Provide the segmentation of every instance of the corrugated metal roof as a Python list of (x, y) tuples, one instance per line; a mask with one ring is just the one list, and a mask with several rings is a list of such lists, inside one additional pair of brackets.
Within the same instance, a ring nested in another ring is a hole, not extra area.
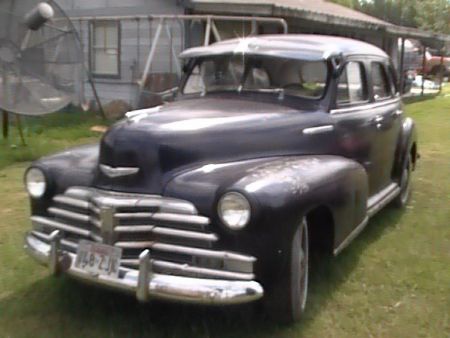
[(392, 24), (341, 5), (322, 0), (190, 0), (194, 4), (214, 4), (237, 5), (273, 6), (274, 9), (279, 9), (299, 11), (325, 15), (326, 16), (330, 16), (363, 22), (377, 25), (388, 26)]
[(355, 29), (379, 30), (395, 36), (400, 36), (408, 38), (420, 39), (424, 43), (433, 44), (437, 42), (450, 44), (450, 35), (441, 34), (423, 30), (395, 25), (347, 7), (324, 0), (186, 0), (194, 10), (202, 12), (219, 12), (229, 14), (234, 14), (281, 17), (288, 19), (302, 19), (329, 25), (345, 26)]

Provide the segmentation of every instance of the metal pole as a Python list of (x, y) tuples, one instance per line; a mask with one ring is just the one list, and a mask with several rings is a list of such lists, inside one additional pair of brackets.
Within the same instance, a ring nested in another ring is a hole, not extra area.
[(440, 64), (439, 69), (439, 79), (440, 77), (439, 86), (439, 93), (441, 93), (442, 89), (443, 78), (444, 76), (444, 68), (445, 70), (444, 63), (444, 56), (446, 51), (444, 46), (441, 52)]
[[(252, 16), (237, 16), (215, 15), (192, 15), (186, 14), (188, 15), (133, 15), (111, 16), (98, 16), (72, 17), (71, 20), (84, 20), (89, 21), (101, 19), (102, 20), (118, 20), (135, 19), (139, 18), (144, 19), (165, 19), (188, 20), (206, 20), (211, 19), (219, 21), (230, 21), (247, 22), (251, 22), (255, 20), (262, 23), (270, 23), (279, 24), (283, 30), (283, 34), (288, 34), (288, 25), (285, 19), (279, 18), (258, 17)], [(54, 19), (52, 20), (56, 21), (59, 19)]]
[(21, 118), (20, 115), (16, 114), (16, 120), (17, 126), (19, 133), (20, 138), (23, 146), (26, 146), (26, 144), (24, 136), (21, 122)]
[(426, 53), (427, 49), (426, 46), (423, 46), (423, 50), (422, 65), (422, 77), (421, 92), (421, 96), (425, 95), (424, 94), (424, 88), (425, 76), (426, 58)]
[(93, 94), (98, 106), (99, 111), (101, 115), (102, 119), (106, 120), (107, 118), (100, 100), (91, 74), (89, 70), (85, 67), (84, 66), (86, 73), (87, 71), (88, 80), (90, 84)]
[(164, 19), (162, 18), (159, 23), (155, 34), (147, 60), (145, 66), (142, 77), (139, 83), (139, 88), (140, 90), (139, 95), (145, 86), (146, 81), (148, 76), (148, 73), (156, 51), (156, 47), (158, 43), (161, 33), (164, 22)]
[(219, 32), (217, 27), (214, 21), (211, 22), (211, 27), (214, 37), (215, 38), (217, 42), (221, 41), (222, 39)]
[(209, 17), (208, 16), (207, 21), (205, 32), (204, 42), (204, 46), (208, 46), (210, 41), (211, 25), (211, 17)]
[(404, 92), (404, 59), (405, 43), (405, 39), (403, 36), (401, 39), (401, 48), (400, 57), (399, 76), (399, 84), (401, 96)]

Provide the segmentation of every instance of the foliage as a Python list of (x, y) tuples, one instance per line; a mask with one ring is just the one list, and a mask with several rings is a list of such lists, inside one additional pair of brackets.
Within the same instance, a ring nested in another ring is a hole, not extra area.
[(431, 30), (439, 33), (450, 34), (450, 0), (331, 0), (334, 2), (363, 12), (370, 15), (398, 25), (420, 28), (427, 30)]

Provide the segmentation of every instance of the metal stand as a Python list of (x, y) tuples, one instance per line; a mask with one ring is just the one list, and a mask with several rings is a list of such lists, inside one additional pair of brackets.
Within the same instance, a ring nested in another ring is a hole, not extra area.
[[(2, 128), (3, 132), (3, 137), (5, 140), (9, 138), (9, 114), (7, 111), (3, 111), (2, 115), (3, 124)], [(15, 113), (16, 124), (19, 134), (21, 140), (22, 146), (26, 146), (25, 138), (23, 132), (22, 124), (20, 115), (16, 114)]]
[(9, 130), (9, 119), (8, 112), (4, 111), (2, 112), (3, 128), (3, 138), (6, 139), (8, 138)]

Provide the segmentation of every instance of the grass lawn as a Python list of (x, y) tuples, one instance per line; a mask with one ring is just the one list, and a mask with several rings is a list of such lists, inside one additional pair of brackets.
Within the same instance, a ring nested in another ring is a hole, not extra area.
[(95, 139), (95, 134), (88, 131), (88, 126), (99, 122), (95, 119), (74, 119), (70, 125), (49, 122), (42, 127), (36, 124), (27, 130), (30, 147), (12, 149), (3, 142), (0, 147), (0, 337), (136, 337), (145, 336), (168, 337), (409, 337), (450, 337), (450, 93), (436, 98), (410, 104), (406, 107), (407, 113), (415, 119), (419, 130), (421, 158), (414, 176), (412, 201), (405, 211), (388, 208), (371, 220), (366, 230), (339, 256), (333, 259), (314, 261), (308, 310), (302, 322), (291, 326), (280, 326), (251, 313), (247, 307), (225, 308), (213, 308), (155, 303), (143, 305), (126, 296), (84, 285), (64, 277), (55, 278), (25, 255), (22, 249), (23, 234), (29, 227), (27, 198), (22, 186), (22, 175), (27, 163), (17, 161), (32, 159), (46, 152)]

